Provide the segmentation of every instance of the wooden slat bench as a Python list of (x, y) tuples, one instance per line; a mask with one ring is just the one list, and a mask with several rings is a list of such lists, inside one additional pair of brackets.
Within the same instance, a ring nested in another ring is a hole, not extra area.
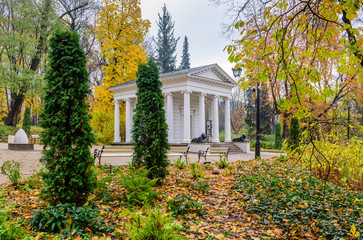
[(167, 156), (179, 156), (182, 160), (182, 157), (185, 157), (186, 163), (188, 163), (188, 158), (187, 158), (190, 147), (191, 146), (171, 146), (170, 150), (168, 151)]
[(230, 147), (208, 147), (205, 151), (201, 150), (198, 153), (198, 163), (200, 162), (200, 158), (203, 157), (204, 157), (206, 164), (207, 160), (206, 157), (209, 156), (225, 156), (227, 161), (228, 161), (228, 156), (230, 149)]
[(131, 157), (133, 154), (133, 146), (109, 146), (103, 145), (101, 149), (102, 150), (96, 149), (94, 151), (94, 157), (95, 161), (97, 158), (99, 162), (99, 165), (101, 165), (101, 158), (104, 157)]

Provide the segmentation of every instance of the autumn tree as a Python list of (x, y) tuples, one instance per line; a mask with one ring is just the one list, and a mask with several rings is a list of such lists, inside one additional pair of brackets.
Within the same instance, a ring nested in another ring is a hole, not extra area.
[(175, 39), (174, 34), (174, 24), (175, 24), (172, 20), (171, 16), (165, 4), (162, 8), (162, 14), (158, 13), (159, 18), (157, 24), (159, 28), (158, 33), (156, 39), (156, 54), (157, 52), (156, 60), (158, 68), (161, 73), (166, 73), (174, 71), (176, 68), (176, 56), (175, 52), (179, 38)]
[(183, 70), (184, 69), (190, 69), (190, 60), (189, 45), (187, 36), (185, 36), (183, 44), (182, 55), (181, 63), (179, 69)]
[(46, 171), (43, 174), (44, 189), (43, 190), (44, 196), (54, 203), (75, 203), (80, 206), (85, 203), (89, 194), (94, 188), (96, 179), (93, 170), (94, 161), (91, 155), (90, 149), (94, 139), (89, 122), (90, 118), (88, 111), (87, 96), (90, 92), (88, 73), (86, 67), (86, 58), (79, 44), (79, 38), (76, 32), (67, 30), (65, 31), (56, 31), (50, 41), (50, 47), (48, 69), (45, 78), (47, 82), (46, 91), (41, 119), (41, 125), (44, 130), (41, 135), (41, 140), (43, 144), (43, 154), (41, 161), (45, 166)]
[(43, 63), (43, 55), (46, 51), (47, 41), (51, 28), (56, 24), (58, 19), (55, 15), (53, 0), (41, 0), (37, 1), (23, 0), (2, 0), (0, 6), (0, 40), (0, 72), (2, 84), (6, 86), (7, 96), (11, 96), (8, 100), (8, 114), (5, 120), (5, 125), (16, 126), (17, 120), (22, 108), (25, 98), (33, 86), (41, 85), (42, 77), (39, 73), (40, 68)]
[[(101, 53), (104, 63), (102, 67), (103, 71), (103, 78), (99, 86), (95, 87), (95, 99), (92, 106), (92, 127), (96, 132), (98, 139), (105, 143), (111, 143), (113, 134), (113, 125), (114, 113), (112, 100), (113, 96), (111, 92), (106, 89), (110, 87), (128, 81), (135, 79), (137, 70), (139, 64), (147, 60), (145, 49), (141, 44), (150, 26), (150, 22), (141, 18), (140, 0), (103, 0), (101, 9), (97, 16), (96, 37), (100, 44)], [(121, 115), (120, 120), (124, 122), (124, 107), (121, 103)], [(121, 133), (125, 131), (121, 130)]]
[(134, 122), (132, 130), (132, 139), (134, 143), (134, 153), (132, 163), (136, 168), (145, 167), (149, 170), (149, 178), (153, 179), (158, 178), (160, 183), (168, 173), (167, 168), (169, 161), (166, 152), (169, 148), (167, 129), (164, 106), (164, 98), (161, 89), (162, 84), (159, 78), (158, 70), (155, 62), (151, 59), (147, 64), (140, 65), (138, 70), (136, 83), (137, 87), (137, 101), (134, 118)]

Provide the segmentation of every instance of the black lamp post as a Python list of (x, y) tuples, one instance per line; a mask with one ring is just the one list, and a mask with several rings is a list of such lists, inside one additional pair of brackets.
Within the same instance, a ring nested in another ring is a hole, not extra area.
[[(257, 91), (256, 106), (256, 135), (255, 152), (255, 157), (256, 159), (260, 157), (260, 117), (260, 86), (259, 82), (256, 89), (252, 89)], [(243, 69), (239, 68), (238, 69), (232, 68), (233, 74), (235, 78), (239, 78), (241, 75), (242, 70)]]

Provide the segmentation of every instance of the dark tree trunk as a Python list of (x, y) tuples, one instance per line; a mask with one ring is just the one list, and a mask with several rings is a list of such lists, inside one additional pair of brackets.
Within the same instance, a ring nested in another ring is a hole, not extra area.
[(12, 104), (12, 107), (5, 121), (5, 125), (10, 126), (16, 126), (17, 122), (18, 115), (20, 114), (23, 102), (24, 102), (25, 96), (24, 94), (17, 94), (17, 95), (15, 99)]

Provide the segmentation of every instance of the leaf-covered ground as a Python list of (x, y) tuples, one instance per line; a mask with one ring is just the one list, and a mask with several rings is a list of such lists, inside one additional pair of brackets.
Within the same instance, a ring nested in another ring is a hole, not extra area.
[[(233, 163), (231, 168), (220, 169), (222, 174), (212, 174), (212, 170), (216, 165), (200, 165), (199, 177), (194, 177), (190, 170), (190, 165), (182, 170), (172, 165), (169, 169), (170, 173), (163, 186), (155, 188), (161, 194), (151, 208), (157, 208), (169, 216), (171, 220), (182, 225), (181, 235), (189, 239), (334, 239), (362, 239), (358, 234), (363, 235), (363, 195), (329, 185), (325, 187), (323, 183), (304, 172), (293, 170), (291, 163), (282, 163), (275, 159), (264, 161), (260, 160)], [(105, 226), (114, 226), (115, 230), (110, 233), (92, 233), (90, 229), (85, 229), (84, 239), (128, 239), (128, 228), (132, 214), (144, 212), (145, 207), (135, 206), (130, 206), (125, 196), (127, 191), (118, 183), (120, 170), (109, 166), (104, 166), (97, 170), (100, 183), (95, 193), (90, 198), (89, 206), (100, 208), (100, 217), (105, 219)], [(32, 213), (37, 209), (42, 209), (46, 207), (47, 203), (39, 199), (40, 181), (38, 177), (32, 177), (17, 189), (13, 186), (7, 185), (4, 197), (9, 204), (10, 221), (14, 222), (21, 219), (26, 219), (18, 223), (29, 237), (36, 239), (55, 239), (53, 234), (33, 231), (29, 223)], [(184, 194), (189, 200), (184, 197), (184, 202), (189, 201), (195, 203), (194, 211), (182, 214), (183, 209), (179, 208), (179, 213), (172, 214), (173, 207), (169, 202), (176, 202)], [(127, 172), (126, 166), (120, 171)], [(81, 239), (80, 235), (73, 239)]]

